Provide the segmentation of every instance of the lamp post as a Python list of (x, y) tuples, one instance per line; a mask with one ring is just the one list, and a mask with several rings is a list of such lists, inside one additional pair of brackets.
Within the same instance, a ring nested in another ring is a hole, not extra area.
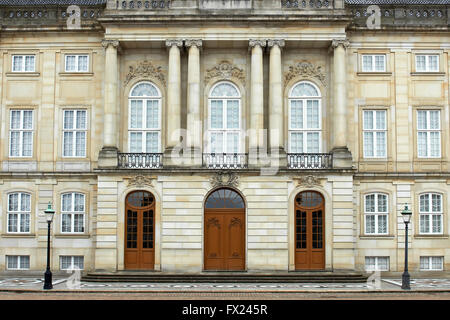
[(412, 215), (412, 211), (410, 210), (409, 209), (407, 204), (405, 204), (405, 209), (401, 212), (403, 220), (405, 224), (405, 261), (404, 272), (402, 275), (402, 286), (401, 288), (405, 290), (410, 290), (410, 276), (408, 272), (408, 225), (410, 221)]
[(47, 247), (47, 265), (46, 270), (44, 276), (44, 285), (43, 289), (51, 289), (53, 288), (52, 283), (52, 274), (50, 270), (50, 237), (51, 223), (53, 219), (55, 212), (56, 211), (52, 209), (52, 205), (49, 201), (48, 208), (44, 211), (46, 218), (46, 220), (48, 224), (48, 228)]

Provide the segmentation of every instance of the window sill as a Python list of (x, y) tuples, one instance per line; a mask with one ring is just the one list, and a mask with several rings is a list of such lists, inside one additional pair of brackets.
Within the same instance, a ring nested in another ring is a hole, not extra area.
[(74, 234), (76, 233), (70, 234), (63, 234), (59, 233), (54, 235), (55, 238), (77, 238), (77, 239), (81, 238), (85, 238), (87, 239), (91, 237), (90, 234)]
[(69, 77), (84, 76), (92, 76), (95, 74), (91, 72), (61, 72), (60, 71), (59, 76)]
[(444, 72), (411, 72), (411, 76), (445, 76), (446, 73)]
[(414, 239), (448, 239), (449, 237), (448, 235), (438, 234), (435, 235), (433, 234), (428, 235), (422, 234), (418, 235), (414, 235)]
[(36, 234), (31, 234), (9, 233), (5, 233), (0, 235), (3, 238), (35, 238), (36, 236)]
[(360, 235), (359, 238), (362, 239), (369, 239), (367, 240), (374, 239), (394, 239), (395, 237), (395, 235)]
[(357, 72), (357, 75), (360, 76), (391, 76), (392, 74), (392, 72), (364, 72), (360, 71), (362, 72)]
[(6, 76), (9, 77), (38, 77), (40, 76), (40, 72), (6, 72)]

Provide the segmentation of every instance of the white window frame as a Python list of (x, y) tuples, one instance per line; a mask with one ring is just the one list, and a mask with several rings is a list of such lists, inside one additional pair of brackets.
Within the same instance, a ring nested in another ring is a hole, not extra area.
[[(416, 54), (415, 57), (415, 64), (416, 72), (439, 72), (440, 68), (440, 55), (438, 54)], [(437, 58), (437, 69), (433, 70), (430, 69), (430, 64), (429, 60), (431, 56), (436, 56)], [(425, 58), (425, 70), (419, 70), (418, 65), (418, 57), (420, 56), (424, 56)]]
[[(61, 194), (61, 222), (60, 227), (61, 233), (66, 234), (84, 234), (86, 231), (86, 194), (79, 192), (66, 192)], [(75, 194), (83, 195), (83, 211), (75, 211)], [(72, 211), (64, 211), (63, 202), (63, 196), (69, 194), (71, 195), (71, 205)], [(82, 231), (75, 231), (75, 215), (81, 215), (83, 219)], [(70, 226), (70, 231), (64, 231), (63, 226), (64, 216), (66, 215), (70, 216), (71, 225)]]
[[(72, 256), (66, 255), (61, 255), (60, 257), (59, 255), (60, 270), (84, 270), (84, 256), (76, 255), (70, 255)], [(68, 259), (66, 258), (70, 258), (70, 263), (69, 268), (63, 268), (63, 259)], [(82, 268), (80, 268), (76, 265), (75, 264), (75, 258), (77, 258), (81, 259), (82, 264)], [(73, 267), (77, 267), (78, 268), (73, 268)]]
[[(88, 109), (63, 109), (63, 121), (62, 126), (63, 130), (62, 137), (62, 154), (63, 158), (87, 158), (87, 151), (88, 129)], [(85, 132), (84, 151), (84, 155), (76, 155), (76, 136), (77, 132)], [(72, 132), (73, 136), (72, 137), (72, 149), (70, 155), (65, 155), (65, 142), (66, 144), (65, 133), (67, 132)], [(66, 111), (73, 111), (74, 115), (73, 128), (69, 129), (65, 129), (65, 121)], [(77, 116), (78, 112), (85, 112), (86, 116), (85, 127), (83, 128), (77, 129)]]
[[(82, 73), (89, 72), (90, 66), (90, 58), (89, 54), (65, 54), (64, 62), (65, 66), (64, 68), (65, 72), (69, 72)], [(68, 57), (75, 57), (75, 62), (76, 70), (68, 70), (67, 61)], [(80, 66), (79, 59), (81, 57), (87, 57), (87, 70), (80, 70)]]
[[(207, 152), (212, 154), (212, 147), (211, 138), (212, 134), (218, 133), (222, 133), (222, 154), (234, 154), (234, 152), (227, 152), (228, 148), (228, 144), (227, 133), (233, 133), (238, 134), (238, 149), (237, 153), (242, 153), (244, 147), (242, 141), (242, 121), (241, 117), (242, 113), (241, 102), (242, 96), (240, 91), (238, 87), (231, 82), (227, 81), (220, 81), (213, 86), (210, 91), (208, 99), (208, 135)], [(226, 128), (227, 124), (227, 101), (231, 101), (238, 101), (238, 128)], [(222, 122), (223, 126), (221, 129), (217, 128), (212, 128), (212, 101), (216, 101), (222, 101)], [(234, 97), (212, 97), (211, 95), (215, 88), (222, 84), (228, 84), (234, 87), (238, 93), (238, 96)]]
[[(420, 158), (435, 158), (433, 159), (441, 158), (442, 150), (442, 145), (441, 122), (441, 110), (437, 109), (418, 109), (416, 115), (416, 124), (417, 132), (416, 136), (417, 146), (417, 157)], [(435, 156), (431, 156), (431, 132), (435, 132), (439, 133), (439, 154)], [(419, 133), (426, 133), (427, 139), (427, 153), (425, 156), (419, 154)], [(439, 129), (430, 129), (430, 118), (431, 120), (430, 113), (433, 112), (438, 112), (439, 118)], [(426, 129), (419, 129), (419, 112), (426, 112), (427, 121), (426, 125)]]
[[(364, 235), (385, 235), (389, 234), (389, 196), (384, 193), (369, 193), (364, 195)], [(371, 233), (367, 232), (367, 215), (375, 216), (375, 232)], [(367, 212), (367, 198), (372, 195), (376, 196), (374, 197), (375, 211), (373, 212)], [(384, 212), (380, 211), (378, 205), (378, 196), (386, 196), (386, 211)], [(386, 232), (379, 232), (379, 216), (386, 216)]]
[[(361, 68), (362, 72), (386, 72), (386, 54), (362, 54), (361, 57)], [(379, 56), (383, 57), (383, 69), (381, 70), (376, 70), (376, 57), (381, 57)], [(370, 69), (365, 69), (364, 61), (364, 57), (371, 57), (372, 64), (372, 68), (369, 70)]]
[[(128, 149), (131, 154), (131, 133), (142, 133), (142, 140), (141, 153), (150, 153), (147, 149), (147, 133), (151, 133), (154, 132), (158, 133), (158, 149), (157, 153), (161, 153), (161, 126), (162, 112), (161, 103), (162, 97), (161, 92), (157, 86), (154, 83), (146, 81), (147, 82), (140, 82), (131, 88), (129, 95), (128, 110)], [(158, 101), (158, 128), (146, 128), (147, 110), (147, 101)], [(134, 99), (135, 101), (142, 100), (142, 128), (131, 128), (131, 103)], [(136, 87), (140, 85), (145, 83), (149, 84), (155, 88), (158, 94), (157, 96), (130, 96)]]
[[(363, 145), (363, 154), (364, 158), (370, 158), (370, 159), (374, 158), (383, 159), (387, 158), (387, 139), (388, 141), (387, 132), (387, 111), (384, 109), (363, 109), (363, 133), (362, 139)], [(365, 143), (365, 132), (372, 132), (373, 134), (372, 140), (373, 152), (372, 156), (367, 155), (367, 147)], [(377, 138), (377, 133), (383, 133), (384, 131), (385, 136), (384, 151), (384, 155), (377, 155), (379, 151), (376, 136)], [(380, 111), (384, 112), (384, 119), (385, 117), (384, 123), (385, 125), (384, 129), (377, 129), (377, 123), (376, 112), (380, 112)], [(370, 112), (372, 115), (373, 125), (373, 129), (365, 129), (365, 122), (366, 112)]]
[[(366, 256), (365, 259), (365, 270), (369, 272), (378, 271), (389, 271), (390, 267), (390, 257), (388, 256)], [(380, 264), (379, 260), (381, 260), (382, 259), (386, 259), (387, 261), (387, 269), (380, 269)], [(367, 261), (369, 259), (374, 259), (375, 263), (374, 268), (368, 268)]]
[[(12, 192), (7, 194), (7, 200), (7, 233), (12, 234), (30, 234), (31, 232), (31, 225), (32, 197), (30, 193), (22, 192)], [(18, 196), (18, 211), (11, 211), (10, 208), (10, 201), (12, 195), (14, 195), (15, 194), (19, 195)], [(22, 211), (21, 208), (21, 204), (23, 195), (27, 195), (29, 197), (30, 201), (29, 206), (30, 210), (28, 211)], [(10, 221), (9, 216), (13, 214), (18, 216), (17, 217), (17, 231), (9, 231), (10, 227)], [(28, 216), (29, 225), (28, 226), (29, 229), (26, 231), (20, 231), (22, 226), (21, 223), (22, 219), (21, 218), (22, 215)]]
[[(419, 234), (442, 235), (444, 230), (443, 207), (444, 203), (443, 202), (443, 195), (439, 193), (433, 192), (429, 192), (427, 193), (423, 193), (419, 195), (419, 206), (418, 204), (419, 210)], [(432, 200), (433, 195), (439, 196), (440, 206), (440, 211), (433, 211)], [(429, 211), (422, 211), (420, 203), (423, 196), (426, 196), (428, 199), (429, 207)], [(433, 232), (434, 226), (433, 220), (433, 216), (438, 216), (440, 220), (440, 232)], [(422, 219), (424, 216), (428, 216), (429, 222), (428, 231), (422, 231), (421, 224)]]
[[(420, 256), (420, 259), (419, 263), (420, 267), (420, 271), (443, 271), (444, 269), (444, 257), (442, 256)], [(433, 260), (435, 259), (439, 259), (440, 261), (440, 268), (436, 269), (437, 268), (433, 268)], [(427, 260), (428, 268), (422, 268), (423, 262), (422, 264), (422, 260)]]
[[(30, 268), (30, 256), (28, 255), (6, 255), (6, 270), (29, 270)], [(16, 258), (17, 260), (17, 268), (10, 268), (9, 265), (9, 259), (11, 259), (12, 258)], [(25, 258), (28, 259), (28, 266), (27, 268), (23, 267), (23, 265)]]
[[(36, 68), (36, 57), (33, 53), (33, 55), (24, 55), (14, 54), (15, 55), (12, 55), (11, 63), (12, 61), (11, 70), (13, 72), (23, 73), (28, 72), (35, 72)], [(21, 65), (20, 70), (18, 70), (14, 69), (15, 65), (14, 61), (16, 57), (22, 57), (22, 61)], [(33, 59), (33, 66), (32, 70), (26, 70), (26, 59), (30, 57), (34, 58)]]
[[(9, 158), (32, 158), (34, 151), (34, 109), (10, 109), (10, 117), (9, 140)], [(25, 132), (31, 132), (31, 155), (24, 155), (23, 144), (23, 137)], [(20, 132), (19, 139), (19, 144), (18, 148), (19, 152), (19, 155), (12, 155), (12, 132)], [(31, 117), (32, 121), (31, 125), (31, 129), (24, 129), (24, 111), (31, 111)], [(13, 113), (18, 111), (20, 112), (20, 124), (19, 128), (13, 129), (12, 126), (13, 123), (12, 118)]]
[[(291, 137), (292, 133), (303, 133), (303, 152), (300, 153), (308, 154), (307, 153), (308, 146), (307, 141), (307, 133), (318, 133), (319, 135), (318, 141), (319, 140), (318, 153), (322, 153), (322, 97), (321, 92), (317, 86), (311, 82), (307, 81), (301, 81), (294, 84), (291, 89), (289, 93), (288, 104), (288, 137), (289, 153), (293, 153), (291, 147), (292, 149)], [(307, 125), (307, 100), (318, 100), (318, 128), (305, 128)], [(303, 122), (303, 128), (292, 128), (291, 123), (291, 112), (292, 110), (291, 103), (293, 100), (297, 101), (301, 100), (303, 109), (302, 113), (303, 117), (302, 124)], [(292, 92), (295, 87), (302, 83), (306, 83), (313, 86), (319, 94), (318, 96), (306, 97), (293, 97)]]

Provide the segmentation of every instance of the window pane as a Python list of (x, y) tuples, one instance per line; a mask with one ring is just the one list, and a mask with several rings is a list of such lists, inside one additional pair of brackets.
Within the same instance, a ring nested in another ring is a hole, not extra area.
[(367, 215), (365, 216), (366, 222), (366, 228), (365, 232), (366, 234), (370, 234), (375, 233), (375, 216), (373, 215)]
[(439, 71), (439, 67), (438, 60), (439, 60), (437, 55), (430, 55), (429, 57), (428, 55), (429, 66), (429, 70), (427, 71), (435, 71), (435, 72)]
[(375, 194), (365, 195), (365, 212), (375, 212)]
[(432, 265), (432, 269), (435, 270), (442, 270), (443, 268), (443, 257), (431, 257)]
[(426, 157), (428, 156), (427, 147), (427, 132), (418, 132), (418, 156), (422, 157)]
[(227, 128), (230, 129), (239, 129), (239, 101), (237, 100), (228, 100), (227, 103)]
[(31, 195), (23, 193), (21, 193), (21, 211), (24, 212), (30, 212), (31, 210)]
[(386, 234), (387, 232), (387, 215), (378, 215), (378, 233), (381, 234)]
[(84, 214), (74, 214), (74, 232), (84, 232)]
[(147, 103), (147, 108), (146, 113), (147, 111), (146, 118), (146, 128), (151, 129), (158, 129), (159, 127), (159, 112), (158, 101), (156, 100), (148, 100)]
[(29, 232), (30, 230), (30, 214), (20, 214), (20, 232)]
[(430, 136), (430, 156), (433, 157), (439, 157), (440, 155), (440, 132), (429, 132)]
[(130, 152), (134, 153), (138, 153), (142, 152), (142, 133), (140, 132), (131, 132), (130, 135)]
[(302, 129), (303, 127), (303, 101), (301, 100), (292, 100), (291, 103), (291, 128), (294, 129)]
[(428, 214), (421, 214), (420, 217), (420, 233), (429, 233), (430, 229), (430, 215)]
[(441, 212), (441, 195), (437, 194), (433, 194), (431, 195), (432, 203), (432, 212)]
[(364, 132), (364, 155), (366, 157), (373, 157), (374, 155), (373, 135), (373, 132)]
[(421, 195), (420, 198), (419, 203), (420, 201), (420, 206), (419, 208), (420, 212), (430, 212), (429, 207), (429, 195), (427, 194), (423, 194), (425, 195)]
[(425, 111), (419, 111), (417, 112), (418, 120), (418, 130), (427, 129), (427, 112)]
[(72, 215), (70, 214), (63, 214), (62, 217), (62, 232), (71, 232), (71, 223)]
[(131, 121), (130, 122), (130, 128), (142, 128), (142, 120), (143, 114), (142, 109), (143, 101), (141, 100), (131, 100), (131, 104), (130, 117)]
[(85, 156), (86, 144), (86, 132), (76, 132), (76, 156), (83, 157), (81, 156)]
[(383, 55), (378, 55), (376, 56), (375, 57), (375, 71), (381, 72), (385, 70), (385, 56)]
[(419, 72), (426, 71), (426, 64), (425, 59), (426, 61), (426, 56), (421, 55), (417, 55), (416, 58), (416, 71)]
[(377, 132), (376, 135), (377, 152), (376, 156), (378, 157), (382, 157), (386, 156), (386, 132)]
[(63, 194), (62, 197), (62, 211), (69, 212), (73, 211), (72, 210), (72, 194), (70, 193), (68, 194)]
[(8, 232), (18, 232), (18, 214), (8, 214)]
[(296, 132), (292, 132), (291, 135), (290, 153), (303, 153), (303, 133)]
[(87, 124), (86, 119), (87, 114), (86, 110), (78, 110), (77, 113), (77, 123), (76, 128), (79, 129), (85, 129), (87, 128)]
[(376, 112), (375, 110), (376, 124), (376, 129), (382, 129), (380, 130), (386, 129), (386, 111), (382, 110), (377, 110)]
[(363, 70), (364, 71), (369, 72), (373, 70), (372, 63), (372, 56), (368, 55), (363, 55), (362, 58), (363, 64), (362, 62)]
[(440, 214), (436, 215), (432, 215), (432, 232), (435, 233), (441, 233), (442, 231), (442, 215)]
[(387, 197), (386, 195), (378, 194), (377, 199), (378, 208), (377, 212), (387, 212)]
[(18, 269), (18, 256), (7, 256), (7, 268), (10, 269)]
[(141, 83), (135, 87), (130, 94), (131, 97), (145, 97), (143, 96), (150, 97), (156, 97), (160, 96), (159, 92), (155, 86), (149, 83)]
[(318, 129), (319, 127), (319, 104), (318, 100), (307, 100), (307, 128), (311, 128)]
[(298, 84), (293, 88), (293, 89), (291, 93), (291, 97), (315, 97), (319, 96), (319, 92), (316, 90), (314, 86), (308, 83), (303, 82)]
[(307, 135), (307, 152), (310, 153), (318, 153), (319, 151), (319, 134), (318, 132), (314, 132), (312, 133), (308, 132)]
[(239, 134), (234, 132), (230, 133), (227, 133), (227, 148), (226, 152), (229, 153), (238, 153), (239, 151)]
[(30, 257), (28, 256), (20, 256), (20, 268), (23, 269), (29, 269), (30, 267)]
[(84, 212), (85, 198), (86, 197), (82, 194), (78, 193), (74, 193), (74, 211), (80, 212)]
[(32, 129), (33, 127), (33, 111), (29, 110), (24, 110), (23, 113), (23, 118), (24, 116), (23, 123), (23, 129)]
[(14, 157), (16, 156), (20, 156), (20, 132), (11, 132), (10, 149), (10, 156)]
[(72, 110), (65, 110), (64, 113), (64, 129), (73, 129), (74, 127), (74, 111)]
[(440, 111), (438, 110), (432, 110), (434, 111), (429, 111), (430, 121), (430, 128), (428, 129), (440, 129)]
[(364, 128), (365, 130), (374, 129), (373, 118), (373, 111), (364, 111)]
[(159, 136), (158, 132), (147, 132), (146, 135), (146, 152), (149, 153), (158, 153), (159, 151)]
[(234, 86), (228, 83), (221, 83), (215, 87), (211, 93), (211, 97), (239, 97), (239, 93)]
[(210, 136), (211, 136), (211, 153), (223, 153), (223, 142), (224, 144), (223, 137), (223, 133), (212, 132)]
[(32, 156), (32, 132), (24, 132), (23, 134), (22, 155), (25, 156)]
[(87, 72), (88, 70), (88, 56), (78, 56), (78, 71), (83, 72)]
[(73, 132), (64, 132), (63, 137), (63, 155), (66, 156), (73, 156)]
[(429, 263), (429, 257), (420, 257), (420, 269), (424, 270), (428, 270), (430, 268)]
[(13, 56), (13, 71), (18, 72), (23, 71), (23, 56)]
[(11, 129), (21, 129), (21, 124), (20, 126), (21, 120), (21, 111), (17, 110), (11, 110), (11, 123), (10, 125)]
[(70, 72), (71, 71), (76, 71), (76, 56), (66, 56), (66, 71)]
[(18, 193), (14, 193), (9, 195), (9, 200), (8, 211), (19, 211), (19, 205), (18, 201), (19, 195)]
[(33, 56), (26, 56), (25, 59), (25, 71), (28, 72), (33, 72), (35, 69), (35, 57)]
[(222, 129), (223, 127), (223, 101), (221, 100), (212, 100), (211, 103), (211, 128), (214, 129)]

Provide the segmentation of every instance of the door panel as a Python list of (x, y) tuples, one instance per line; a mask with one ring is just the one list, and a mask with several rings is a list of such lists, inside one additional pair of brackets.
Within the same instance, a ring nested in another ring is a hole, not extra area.
[(224, 266), (224, 261), (225, 259), (223, 241), (222, 237), (223, 221), (223, 216), (212, 213), (206, 216), (205, 225), (205, 269), (222, 269)]

